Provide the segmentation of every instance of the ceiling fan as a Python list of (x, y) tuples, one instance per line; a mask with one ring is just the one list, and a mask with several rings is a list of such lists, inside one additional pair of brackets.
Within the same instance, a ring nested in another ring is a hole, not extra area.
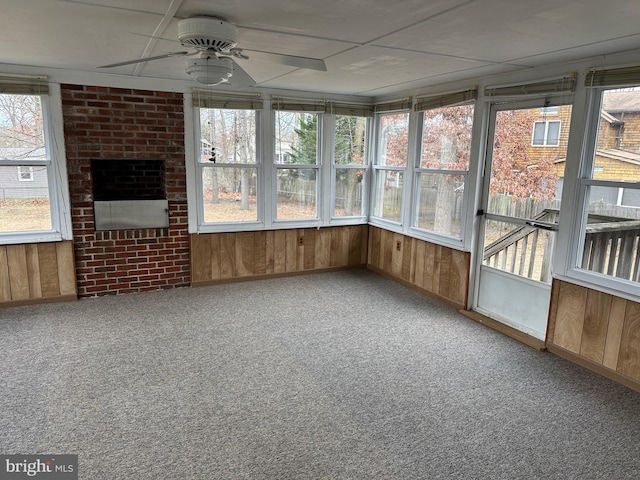
[(229, 83), (235, 72), (245, 76), (255, 85), (255, 81), (238, 65), (237, 60), (249, 60), (248, 56), (243, 51), (255, 52), (267, 60), (285, 65), (322, 71), (326, 71), (326, 66), (323, 60), (314, 58), (295, 56), (257, 50), (237, 48), (237, 41), (238, 27), (220, 18), (208, 16), (198, 16), (179, 20), (178, 25), (178, 40), (181, 45), (196, 51), (182, 51), (172, 52), (161, 55), (104, 65), (96, 68), (110, 68), (151, 61), (178, 56), (199, 56), (186, 61), (186, 72), (198, 82), (209, 86)]

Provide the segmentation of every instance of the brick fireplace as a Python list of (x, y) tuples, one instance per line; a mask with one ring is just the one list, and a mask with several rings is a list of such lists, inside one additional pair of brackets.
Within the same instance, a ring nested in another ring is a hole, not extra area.
[[(182, 95), (178, 93), (73, 85), (62, 85), (62, 93), (65, 139), (75, 250), (77, 284), (79, 297), (139, 292), (189, 285), (189, 239), (187, 225), (187, 204), (184, 147), (184, 116)], [(105, 188), (114, 200), (149, 194), (150, 183), (146, 169), (140, 180), (132, 180), (131, 169), (144, 170), (149, 165), (155, 165), (156, 177), (153, 181), (152, 197), (164, 196), (168, 205), (168, 226), (149, 228), (124, 227), (96, 230), (94, 202), (105, 198)], [(93, 175), (101, 175), (99, 188), (94, 189)]]

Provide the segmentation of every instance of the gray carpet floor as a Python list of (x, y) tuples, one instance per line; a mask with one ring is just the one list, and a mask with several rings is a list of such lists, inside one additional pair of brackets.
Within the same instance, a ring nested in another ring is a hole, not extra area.
[(371, 272), (354, 270), (198, 288), (189, 288), (0, 310), (0, 453), (78, 454), (81, 479), (582, 479), (636, 479), (640, 473), (640, 394), (547, 353), (537, 352), (468, 319), (444, 305)]

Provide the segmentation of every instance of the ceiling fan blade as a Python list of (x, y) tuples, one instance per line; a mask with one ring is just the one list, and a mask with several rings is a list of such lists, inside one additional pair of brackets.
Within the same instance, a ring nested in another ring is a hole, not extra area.
[(327, 70), (325, 62), (323, 60), (314, 58), (289, 55), (242, 48), (239, 50), (258, 53), (260, 57), (265, 58), (266, 60), (285, 65), (301, 68), (323, 71)]
[(228, 83), (232, 86), (237, 87), (252, 87), (256, 85), (255, 81), (233, 58), (233, 75)]
[(172, 52), (165, 54), (151, 57), (147, 57), (138, 59), (121, 62), (105, 65), (99, 66), (95, 68), (110, 68), (141, 63), (161, 59), (177, 56), (184, 56), (193, 55), (196, 53), (185, 51), (179, 52)]

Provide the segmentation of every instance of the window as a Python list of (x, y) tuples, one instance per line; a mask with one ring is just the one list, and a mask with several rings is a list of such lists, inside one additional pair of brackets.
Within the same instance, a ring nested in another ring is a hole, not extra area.
[(560, 137), (560, 121), (534, 121), (532, 145), (537, 146), (558, 146)]
[(367, 170), (365, 149), (367, 138), (367, 125), (368, 121), (367, 117), (348, 115), (335, 115), (334, 149), (334, 176), (333, 217), (361, 217), (365, 215), (365, 203)]
[(275, 203), (275, 220), (304, 220), (315, 219), (320, 216), (317, 208), (318, 180), (320, 168), (318, 143), (320, 114), (313, 112), (275, 110), (274, 115), (275, 134), (274, 139), (275, 154), (274, 163), (276, 188)]
[(409, 113), (405, 112), (391, 113), (377, 114), (377, 138), (378, 145), (376, 159), (373, 172), (373, 199), (372, 216), (398, 224), (402, 223), (404, 179), (408, 158)]
[(249, 222), (258, 222), (259, 218), (257, 198), (259, 190), (256, 133), (258, 112), (251, 109), (199, 108), (200, 128), (199, 132), (201, 149), (198, 163), (200, 174), (202, 206), (202, 224)]
[(18, 169), (18, 181), (25, 182), (30, 182), (34, 181), (34, 176), (33, 167), (29, 166), (19, 166)]
[(53, 149), (49, 146), (62, 144), (51, 139), (53, 135), (62, 135), (61, 128), (49, 120), (49, 114), (62, 118), (58, 86), (51, 87), (57, 102), (51, 102), (48, 83), (36, 78), (0, 77), (0, 124), (0, 244), (58, 240), (71, 237), (68, 216), (59, 211), (58, 205), (68, 205), (68, 198), (58, 186), (66, 181), (62, 148)]
[(429, 109), (422, 112), (421, 138), (419, 162), (414, 172), (416, 189), (412, 227), (462, 239), (462, 219), (464, 215), (464, 195), (468, 174), (473, 122), (474, 106), (470, 104)]
[[(590, 280), (624, 290), (637, 292), (637, 285), (640, 279), (640, 166), (636, 160), (640, 152), (640, 114), (636, 107), (640, 99), (640, 86), (621, 89), (594, 89), (594, 115), (591, 119), (592, 139), (588, 155), (584, 162), (580, 188), (585, 207), (581, 226), (577, 268), (595, 275)], [(610, 141), (612, 135), (620, 136), (615, 143)], [(610, 122), (613, 117), (620, 120)]]

